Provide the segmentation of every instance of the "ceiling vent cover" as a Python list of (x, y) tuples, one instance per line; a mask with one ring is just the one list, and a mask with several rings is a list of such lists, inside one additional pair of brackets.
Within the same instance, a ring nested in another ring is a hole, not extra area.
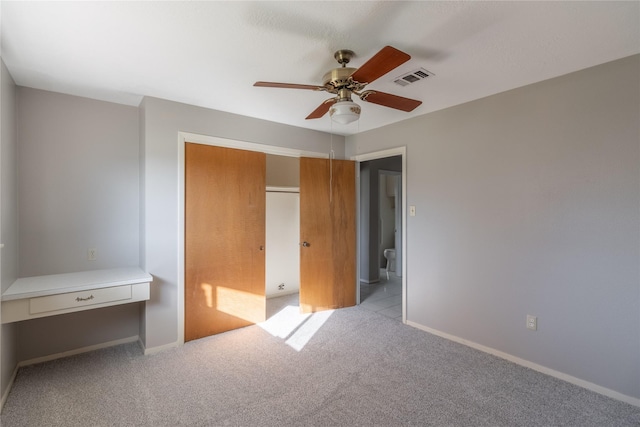
[(410, 84), (418, 82), (427, 78), (435, 75), (435, 74), (423, 68), (420, 68), (415, 70), (398, 77), (393, 82), (401, 86), (406, 86)]

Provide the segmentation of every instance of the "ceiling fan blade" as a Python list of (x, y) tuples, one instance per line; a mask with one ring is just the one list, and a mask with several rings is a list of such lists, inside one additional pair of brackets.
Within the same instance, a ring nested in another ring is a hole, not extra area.
[(316, 90), (326, 90), (324, 86), (311, 85), (297, 84), (286, 83), (268, 82), (258, 81), (252, 86), (259, 87), (285, 88), (297, 89)]
[(382, 49), (351, 75), (352, 79), (362, 84), (370, 83), (392, 70), (409, 60), (411, 56), (397, 49), (390, 46), (387, 46)]
[(362, 94), (360, 98), (364, 101), (408, 112), (412, 111), (423, 103), (421, 101), (407, 98), (387, 93), (375, 91), (370, 91)]
[(315, 119), (323, 117), (329, 110), (331, 107), (337, 100), (336, 98), (330, 98), (325, 101), (319, 106), (310, 114), (306, 117), (307, 121), (309, 119)]

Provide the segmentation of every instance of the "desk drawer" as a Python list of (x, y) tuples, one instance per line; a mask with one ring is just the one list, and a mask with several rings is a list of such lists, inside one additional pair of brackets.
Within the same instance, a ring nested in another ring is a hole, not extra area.
[(66, 309), (70, 309), (117, 301), (127, 300), (132, 298), (131, 285), (121, 286), (83, 291), (33, 298), (30, 299), (29, 310), (30, 314), (34, 314)]

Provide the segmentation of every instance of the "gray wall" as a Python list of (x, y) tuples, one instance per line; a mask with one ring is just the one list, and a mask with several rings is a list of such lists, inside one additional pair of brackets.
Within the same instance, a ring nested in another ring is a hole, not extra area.
[[(329, 153), (331, 138), (329, 134), (309, 130), (154, 98), (146, 97), (142, 103), (144, 130), (141, 150), (144, 154), (142, 169), (144, 186), (142, 191), (143, 239), (141, 243), (143, 268), (154, 276), (150, 300), (146, 303), (144, 312), (145, 338), (144, 344), (150, 351), (174, 344), (178, 341), (178, 278), (179, 253), (178, 230), (178, 209), (179, 205), (178, 180), (179, 161), (178, 156), (178, 135), (180, 131), (280, 147), (294, 148), (305, 151)], [(335, 146), (337, 143), (336, 156), (341, 159), (344, 155), (344, 137), (333, 136)]]
[[(13, 283), (18, 276), (18, 227), (17, 172), (16, 166), (17, 158), (16, 108), (16, 86), (3, 61), (0, 60), (0, 211), (0, 241), (4, 244), (4, 248), (0, 250), (0, 287), (2, 293)], [(0, 396), (4, 396), (17, 364), (16, 337), (16, 329), (14, 324), (1, 325), (0, 334)]]
[[(18, 146), (19, 240), (20, 244), (19, 265), (20, 277), (132, 266), (139, 266), (139, 148), (138, 109), (133, 107), (27, 88), (19, 87), (17, 93)], [(98, 311), (94, 310), (20, 323), (18, 327), (18, 355), (23, 360), (138, 335), (139, 328), (140, 304), (129, 304)], [(97, 248), (97, 261), (88, 261), (87, 248)], [(92, 332), (89, 336), (81, 332), (89, 326)], [(52, 332), (46, 339), (42, 336), (44, 330)]]
[[(20, 252), (20, 277), (139, 265), (139, 176), (138, 111), (133, 107), (21, 87), (18, 93)], [(88, 261), (87, 248), (97, 248), (97, 261)]]
[(276, 187), (299, 187), (299, 179), (300, 163), (299, 158), (266, 154), (266, 185)]
[[(380, 192), (379, 185), (379, 170), (402, 171), (402, 156), (394, 156), (392, 157), (368, 161), (360, 163), (360, 280), (370, 283), (380, 280), (379, 239), (379, 196)], [(388, 141), (398, 141), (392, 138)], [(397, 146), (397, 142), (393, 146)]]
[[(400, 141), (407, 146), (407, 204), (417, 206), (417, 216), (408, 218), (407, 315), (409, 321), (510, 354), (635, 398), (640, 398), (640, 161), (640, 55), (620, 60), (433, 113), (347, 138), (347, 155), (386, 149)], [(538, 315), (538, 332), (525, 329), (525, 315)]]

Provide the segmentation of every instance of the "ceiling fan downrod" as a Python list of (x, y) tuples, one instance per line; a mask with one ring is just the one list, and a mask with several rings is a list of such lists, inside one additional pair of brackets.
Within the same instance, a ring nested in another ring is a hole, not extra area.
[(338, 63), (342, 65), (342, 67), (346, 67), (346, 64), (350, 63), (351, 58), (355, 56), (355, 54), (352, 50), (342, 49), (335, 52), (334, 57)]

